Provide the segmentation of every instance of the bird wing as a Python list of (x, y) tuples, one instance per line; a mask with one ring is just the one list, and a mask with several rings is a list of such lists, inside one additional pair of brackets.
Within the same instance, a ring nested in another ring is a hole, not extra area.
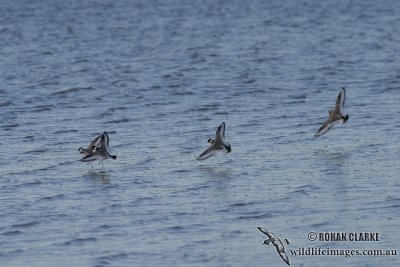
[(198, 160), (204, 160), (212, 156), (219, 151), (214, 147), (212, 146), (210, 147), (204, 151), (201, 155), (196, 158)]
[(270, 232), (266, 229), (262, 227), (257, 227), (258, 229), (259, 230), (270, 238), (276, 238), (276, 236), (272, 233)]
[(109, 137), (107, 132), (104, 132), (102, 138), (104, 137), (105, 143), (107, 146), (105, 147), (109, 148)]
[(105, 131), (101, 136), (99, 143), (96, 150), (98, 150), (102, 148), (106, 149), (108, 146), (109, 138), (107, 133)]
[(223, 144), (224, 143), (225, 135), (225, 124), (223, 121), (218, 128), (216, 132), (216, 134), (215, 143), (219, 144)]
[(339, 122), (340, 121), (336, 120), (334, 121), (329, 118), (328, 118), (319, 129), (314, 136), (317, 137), (318, 137), (324, 134), (330, 130), (333, 126)]
[(97, 146), (101, 143), (100, 142), (102, 135), (100, 135), (96, 137), (89, 145), (87, 149), (93, 151), (93, 149), (91, 148), (95, 147), (99, 147)]
[(279, 238), (274, 235), (275, 237), (276, 238), (274, 243), (277, 251), (281, 258), (290, 266), (289, 258), (287, 254), (286, 253), (285, 248), (282, 242)]
[(290, 263), (289, 258), (285, 251), (282, 251), (284, 252), (278, 250), (278, 249), (277, 247), (277, 251), (280, 256), (283, 260), (284, 261), (290, 266)]
[(80, 159), (80, 161), (85, 162), (89, 162), (94, 161), (98, 159), (99, 159), (99, 154), (95, 152), (93, 152)]
[(346, 98), (346, 92), (344, 86), (340, 91), (340, 92), (337, 98), (335, 108), (336, 113), (342, 113)]

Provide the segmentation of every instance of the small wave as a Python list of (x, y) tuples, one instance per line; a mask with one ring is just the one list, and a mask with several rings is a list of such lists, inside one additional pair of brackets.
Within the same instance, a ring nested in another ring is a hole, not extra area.
[(229, 115), (229, 112), (223, 111), (219, 111), (214, 113), (216, 115)]
[(2, 235), (7, 236), (11, 236), (21, 234), (22, 232), (18, 230), (14, 230), (16, 231), (9, 231), (2, 233)]
[(261, 124), (261, 122), (257, 120), (253, 120), (246, 122), (245, 123), (238, 126), (242, 127), (251, 127), (260, 126)]
[(72, 63), (75, 64), (88, 63), (91, 61), (89, 59), (85, 58), (80, 58), (76, 60)]
[(300, 94), (292, 95), (288, 96), (289, 99), (305, 99), (307, 98), (307, 94), (305, 93)]
[(3, 27), (0, 29), (0, 33), (2, 34), (7, 33), (11, 33), (15, 32), (13, 31), (8, 27)]
[[(43, 80), (36, 83), (32, 84), (29, 85), (24, 87), (24, 89), (33, 89), (47, 87), (52, 86), (54, 87), (59, 85), (59, 82), (55, 80)], [(58, 79), (58, 76), (56, 76), (52, 78), (54, 79)]]
[(117, 253), (105, 256), (103, 256), (96, 259), (101, 263), (101, 266), (108, 265), (110, 264), (109, 261), (113, 262), (114, 261), (119, 259), (123, 259), (128, 257), (129, 255), (127, 253), (121, 252), (123, 253)]
[(310, 225), (309, 227), (314, 228), (316, 228), (324, 226), (331, 224), (331, 222), (329, 221), (324, 221), (326, 222), (322, 222)]
[(209, 111), (218, 110), (219, 106), (218, 104), (210, 104), (208, 105), (204, 105), (200, 107), (192, 108), (188, 111), (201, 112), (205, 112)]
[(208, 189), (212, 186), (204, 185), (202, 186), (201, 186), (189, 188), (185, 190), (182, 191), (197, 191), (205, 189)]
[(58, 134), (69, 133), (73, 133), (78, 132), (78, 130), (72, 129), (68, 129), (64, 130), (59, 130), (54, 132), (54, 134)]
[(17, 123), (13, 124), (11, 124), (0, 126), (0, 128), (4, 129), (5, 130), (10, 130), (19, 126), (19, 124)]
[(388, 201), (400, 202), (400, 198), (392, 196), (389, 196), (385, 199)]
[(269, 213), (262, 213), (264, 214), (248, 215), (243, 215), (236, 218), (240, 220), (259, 219), (262, 219), (274, 217)]
[(58, 166), (70, 165), (76, 163), (76, 160), (73, 160), (69, 161), (61, 162), (56, 165), (50, 166), (49, 168), (55, 167)]
[(263, 89), (255, 89), (251, 90), (245, 90), (237, 92), (236, 92), (232, 95), (236, 97), (245, 96), (252, 96), (260, 94), (264, 94), (267, 92)]
[(233, 207), (243, 207), (254, 204), (253, 202), (248, 203), (240, 202), (239, 203), (235, 203), (228, 206)]
[(179, 225), (175, 226), (168, 227), (162, 230), (167, 231), (174, 231), (172, 232), (178, 231), (180, 232), (184, 230), (184, 227)]
[(148, 90), (158, 90), (162, 88), (160, 85), (153, 85), (155, 86), (151, 86)]
[(127, 110), (128, 108), (129, 107), (121, 106), (120, 107), (116, 107), (110, 108), (106, 111), (111, 112), (112, 112), (120, 110)]
[(109, 229), (113, 227), (107, 224), (103, 224), (105, 225), (101, 225), (97, 228), (102, 229)]
[(130, 119), (126, 118), (120, 118), (122, 119), (117, 119), (105, 122), (108, 123), (114, 123), (116, 124), (121, 123), (125, 123), (130, 122)]
[(173, 92), (172, 95), (181, 96), (190, 95), (194, 95), (194, 93), (190, 91), (180, 91), (176, 92)]
[(268, 90), (275, 91), (283, 91), (283, 89), (282, 88), (274, 87), (269, 87)]
[(33, 222), (29, 222), (20, 224), (15, 224), (10, 227), (14, 228), (26, 228), (34, 226), (40, 223), (37, 221), (31, 221)]
[(322, 189), (319, 187), (314, 185), (308, 184), (305, 185), (296, 187), (298, 190), (301, 189), (309, 189), (311, 191), (318, 190)]
[(381, 90), (380, 89), (380, 93), (385, 93), (398, 92), (400, 88), (400, 87), (396, 86), (394, 87), (388, 87)]
[(171, 172), (173, 173), (189, 173), (192, 171), (185, 169), (178, 169), (180, 170), (175, 170)]
[(33, 110), (33, 112), (38, 112), (49, 111), (56, 106), (52, 105), (38, 105), (40, 106), (35, 106)]
[(25, 152), (23, 153), (32, 154), (44, 153), (48, 151), (48, 149), (35, 149), (37, 150), (33, 150)]
[(109, 263), (111, 262), (101, 259), (98, 264), (95, 264), (94, 267), (103, 267), (111, 264)]
[(164, 79), (179, 78), (180, 78), (184, 77), (184, 74), (179, 72), (175, 72), (175, 73), (166, 74), (161, 77)]
[(69, 241), (64, 242), (63, 245), (78, 245), (82, 244), (86, 242), (93, 242), (97, 241), (97, 238), (75, 238), (77, 239), (73, 239)]
[(400, 204), (394, 204), (392, 205), (388, 205), (378, 208), (381, 209), (385, 209), (389, 208), (390, 209), (394, 208), (397, 209), (400, 207)]
[(181, 88), (181, 84), (169, 84), (168, 87), (171, 88)]
[(21, 184), (21, 186), (29, 186), (36, 185), (40, 185), (43, 183), (39, 180), (37, 180), (35, 181), (29, 182)]
[(119, 80), (112, 81), (110, 84), (113, 86), (124, 87), (128, 87), (131, 83), (132, 85), (132, 81), (134, 83), (138, 83), (138, 80), (134, 78), (132, 78), (128, 80), (119, 79)]
[(293, 100), (291, 101), (286, 101), (285, 104), (292, 105), (303, 104), (307, 102), (304, 100)]
[(291, 194), (296, 194), (309, 195), (306, 190), (294, 190), (296, 191), (292, 191)]
[(171, 102), (158, 102), (148, 103), (144, 105), (147, 107), (158, 106), (173, 105), (177, 104), (177, 102), (173, 101), (169, 101)]
[(80, 91), (88, 91), (95, 90), (95, 88), (91, 86), (87, 87), (75, 87), (62, 90), (53, 93), (50, 95), (66, 95), (72, 93), (76, 93)]
[(42, 198), (42, 200), (53, 200), (57, 199), (64, 198), (65, 195), (63, 194), (56, 194), (58, 195), (51, 196), (47, 196)]
[(203, 116), (199, 118), (199, 121), (208, 121), (213, 120), (209, 117), (207, 116)]
[(251, 84), (256, 82), (256, 79), (247, 79), (242, 82), (246, 84)]
[(5, 107), (13, 105), (14, 104), (10, 101), (3, 101), (5, 102), (0, 102), (0, 107)]

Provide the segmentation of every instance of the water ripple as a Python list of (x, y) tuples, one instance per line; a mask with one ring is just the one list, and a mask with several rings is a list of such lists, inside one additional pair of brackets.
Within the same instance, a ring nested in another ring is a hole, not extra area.
[(84, 91), (91, 91), (95, 90), (95, 88), (91, 86), (87, 87), (75, 87), (64, 89), (53, 93), (50, 95), (59, 96), (63, 96), (63, 97), (69, 94), (76, 93)]

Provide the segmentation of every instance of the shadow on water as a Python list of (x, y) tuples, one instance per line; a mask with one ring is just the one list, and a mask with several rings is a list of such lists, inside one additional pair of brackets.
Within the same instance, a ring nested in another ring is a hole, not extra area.
[(200, 171), (207, 174), (207, 176), (211, 177), (220, 178), (230, 178), (232, 175), (232, 171), (230, 168), (222, 167), (218, 167), (201, 165), (197, 167)]
[(99, 180), (103, 183), (109, 184), (110, 182), (110, 175), (104, 170), (96, 170), (90, 169), (84, 176), (84, 178), (94, 179)]
[(328, 174), (333, 174), (341, 176), (344, 175), (343, 169), (351, 159), (352, 155), (353, 154), (349, 151), (335, 151), (333, 152), (326, 150), (318, 152), (318, 156), (319, 160), (318, 161), (318, 165), (320, 165), (322, 170)]
[(335, 151), (336, 152), (323, 151), (325, 152), (321, 153), (322, 159), (331, 164), (342, 164), (349, 160), (351, 157), (351, 152), (347, 151), (339, 151), (341, 152)]
[(200, 165), (196, 168), (198, 169), (203, 181), (205, 182), (205, 185), (209, 187), (208, 192), (208, 196), (217, 199), (218, 201), (221, 199), (230, 199), (229, 192), (230, 184), (232, 180), (233, 174), (233, 169), (221, 166), (212, 166)]
[(347, 215), (347, 209), (349, 202), (352, 198), (351, 188), (355, 185), (353, 181), (350, 174), (354, 159), (350, 150), (336, 151), (327, 151), (322, 151), (318, 154), (319, 158), (318, 162), (322, 171), (325, 176), (324, 184), (331, 183), (329, 192), (325, 195), (324, 199), (329, 199), (330, 203), (333, 203), (331, 212), (335, 214), (336, 217), (340, 218)]

